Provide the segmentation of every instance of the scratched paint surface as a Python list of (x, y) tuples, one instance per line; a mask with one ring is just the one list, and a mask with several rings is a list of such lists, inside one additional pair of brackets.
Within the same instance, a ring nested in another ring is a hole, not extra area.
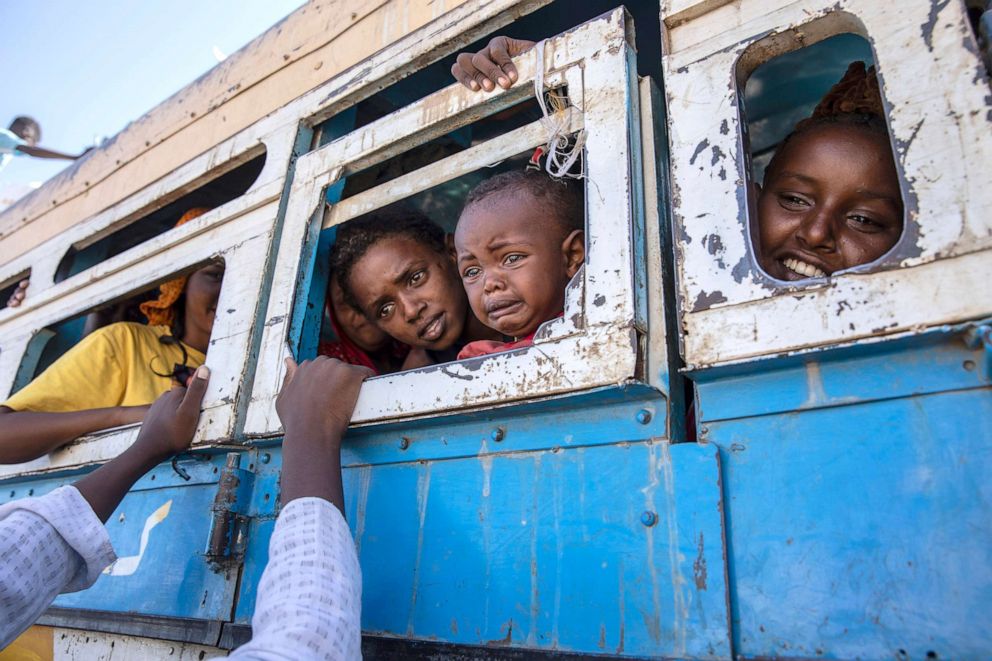
[[(210, 521), (209, 511), (216, 491), (216, 475), (213, 468), (223, 466), (224, 455), (220, 454), (211, 459), (184, 460), (181, 465), (192, 477), (188, 482), (180, 478), (168, 463), (159, 466), (139, 481), (106, 523), (111, 542), (119, 558), (117, 565), (102, 575), (92, 587), (84, 591), (62, 595), (54, 603), (55, 607), (218, 620), (227, 620), (232, 607), (236, 573), (214, 572), (204, 560), (203, 553), (207, 543)], [(0, 488), (0, 503), (27, 496), (29, 491), (39, 496), (57, 487), (75, 480), (76, 475), (32, 481), (4, 482)]]
[[(594, 409), (587, 419), (559, 408), (552, 426), (548, 407), (526, 415), (503, 415), (507, 436), (496, 443), (489, 434), (493, 420), (410, 431), (411, 447), (401, 451), (396, 434), (366, 431), (349, 438), (345, 472), (346, 510), (363, 566), (363, 629), (368, 633), (460, 643), (643, 656), (654, 655), (728, 657), (729, 635), (723, 553), (719, 472), (715, 448), (690, 444), (672, 446), (642, 440), (655, 426), (637, 423), (634, 416), (646, 403), (615, 404)], [(249, 622), (272, 523), (270, 519), (280, 459), (278, 447), (257, 449), (271, 461), (258, 467), (253, 506), (262, 517), (254, 524), (234, 621)], [(644, 512), (654, 512), (658, 519), (649, 527), (641, 521)], [(589, 428), (614, 441), (599, 445)], [(417, 445), (423, 454), (405, 457)], [(374, 464), (354, 464), (361, 456)]]
[(735, 652), (748, 656), (875, 658), (978, 658), (987, 656), (992, 630), (987, 618), (975, 617), (992, 605), (992, 525), (992, 487), (987, 477), (992, 469), (992, 393), (986, 350), (968, 350), (960, 332), (894, 346), (860, 348), (814, 363), (707, 381), (699, 392), (706, 438), (720, 447), (725, 493)]

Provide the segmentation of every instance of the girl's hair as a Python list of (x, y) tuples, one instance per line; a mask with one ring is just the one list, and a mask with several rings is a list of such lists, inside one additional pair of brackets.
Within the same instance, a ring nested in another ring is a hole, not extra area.
[(888, 132), (884, 117), (884, 111), (875, 68), (866, 66), (864, 62), (856, 61), (850, 64), (844, 75), (824, 96), (808, 118), (801, 120), (779, 145), (768, 167), (770, 171), (781, 149), (790, 139), (818, 127), (827, 126), (847, 126), (861, 129), (888, 138)]
[(350, 283), (351, 272), (355, 265), (368, 251), (373, 245), (385, 239), (399, 236), (412, 240), (442, 255), (446, 253), (445, 231), (425, 215), (419, 212), (407, 210), (387, 210), (348, 222), (339, 229), (330, 256), (331, 269), (337, 278), (344, 294), (345, 301), (357, 309), (361, 309)]

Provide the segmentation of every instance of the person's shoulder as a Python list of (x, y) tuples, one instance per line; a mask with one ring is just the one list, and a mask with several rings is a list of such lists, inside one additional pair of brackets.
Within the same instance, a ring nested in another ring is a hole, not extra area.
[(98, 335), (109, 340), (113, 340), (125, 342), (129, 341), (133, 342), (155, 340), (164, 335), (169, 334), (170, 330), (167, 326), (155, 326), (132, 322), (117, 322), (95, 330), (91, 335)]

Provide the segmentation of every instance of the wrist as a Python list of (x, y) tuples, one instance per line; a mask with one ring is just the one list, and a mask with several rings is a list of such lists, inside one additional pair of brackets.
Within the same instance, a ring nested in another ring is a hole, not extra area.
[(331, 449), (340, 447), (342, 438), (347, 428), (346, 424), (335, 422), (309, 423), (303, 422), (299, 423), (291, 423), (284, 425), (284, 445), (288, 438), (291, 445), (308, 445)]

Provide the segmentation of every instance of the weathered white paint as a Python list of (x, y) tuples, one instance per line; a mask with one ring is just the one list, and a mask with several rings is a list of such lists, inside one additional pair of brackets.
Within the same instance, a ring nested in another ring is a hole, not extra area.
[[(901, 3), (898, 22), (892, 20), (891, 9), (870, 0), (807, 0), (788, 2), (740, 0), (716, 7), (696, 2), (697, 16), (673, 26), (665, 21), (667, 51), (664, 57), (671, 155), (679, 291), (687, 363), (694, 367), (836, 343), (919, 324), (938, 325), (992, 313), (983, 291), (962, 295), (972, 283), (990, 278), (988, 252), (992, 245), (992, 196), (983, 165), (992, 162), (989, 83), (978, 55), (965, 46), (974, 42), (961, 4), (914, 0)], [(907, 231), (892, 252), (877, 263), (835, 274), (827, 281), (796, 286), (771, 280), (755, 267), (747, 228), (746, 183), (737, 100), (738, 86), (760, 61), (842, 31), (861, 32), (874, 48), (907, 209)], [(941, 300), (925, 306), (929, 315), (910, 314), (920, 301), (918, 272), (943, 285)], [(984, 259), (948, 260), (952, 256), (985, 251)], [(829, 309), (824, 308), (824, 290), (837, 297)], [(880, 270), (930, 265), (929, 269), (896, 271)], [(859, 302), (871, 298), (871, 307)]]
[[(219, 256), (225, 260), (226, 270), (207, 358), (212, 371), (195, 443), (202, 444), (229, 439), (234, 433), (235, 405), (248, 364), (249, 342), (254, 329), (258, 300), (266, 274), (258, 266), (264, 263), (270, 247), (277, 204), (270, 204), (231, 218), (219, 218), (214, 214), (207, 214), (100, 264), (85, 272), (26, 298), (22, 307), (4, 311), (2, 330), (4, 345), (21, 351), (0, 351), (0, 392), (9, 393), (23, 349), (38, 330), (107, 302), (132, 294), (136, 286), (161, 282), (176, 273)], [(110, 459), (132, 442), (136, 433), (134, 428), (112, 431), (73, 443), (66, 448), (26, 465), (0, 467), (0, 475), (64, 468)]]
[[(620, 9), (547, 42), (544, 67), (565, 77), (587, 134), (587, 260), (584, 270), (584, 285), (571, 288), (563, 321), (541, 335), (533, 349), (371, 379), (364, 385), (353, 420), (360, 423), (422, 415), (562, 393), (624, 381), (635, 376), (637, 338), (633, 330), (634, 304), (631, 246), (633, 226), (629, 139), (626, 110), (638, 102), (632, 97), (624, 12)], [(298, 159), (272, 287), (283, 292), (297, 279), (309, 223), (321, 222), (322, 190), (350, 169), (352, 159), (367, 165), (426, 141), (431, 136), (463, 126), (506, 105), (497, 100), (501, 95), (522, 99), (520, 90), (472, 95), (456, 84)], [(366, 198), (391, 200), (459, 176), (472, 168), (533, 147), (547, 139), (533, 128), (523, 127), (510, 137), (499, 138), (428, 166), (415, 174), (425, 180), (414, 184), (414, 175), (395, 179), (338, 206), (344, 209), (337, 218), (332, 208), (326, 224), (332, 224), (374, 207)], [(273, 434), (280, 430), (273, 403), (280, 384), (278, 370), (258, 368), (244, 430), (249, 435)], [(275, 296), (269, 302), (258, 365), (277, 365), (287, 341), (292, 300)], [(530, 90), (536, 63), (533, 51), (521, 57), (519, 88)]]

